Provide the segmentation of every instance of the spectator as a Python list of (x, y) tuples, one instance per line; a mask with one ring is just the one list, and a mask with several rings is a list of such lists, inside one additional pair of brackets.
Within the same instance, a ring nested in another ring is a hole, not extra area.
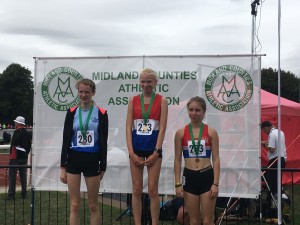
[[(261, 124), (261, 128), (263, 132), (265, 132), (268, 136), (268, 141), (264, 141), (264, 140), (261, 142), (266, 148), (268, 152), (267, 155), (269, 160), (268, 163), (268, 168), (277, 168), (278, 162), (278, 157), (281, 157), (281, 168), (285, 168), (285, 164), (287, 156), (286, 151), (285, 137), (284, 133), (280, 130), (280, 147), (279, 144), (279, 134), (278, 129), (276, 129), (274, 125), (269, 121), (263, 121)], [(277, 182), (278, 184), (277, 170), (269, 170), (268, 172), (267, 170), (265, 177), (270, 189), (270, 191), (267, 197), (267, 200), (269, 204), (270, 207), (271, 205), (271, 194), (276, 197), (277, 195)]]
[(179, 224), (188, 225), (189, 225), (189, 218), (187, 210), (185, 206), (184, 207), (184, 202), (183, 198), (176, 197), (176, 198), (169, 200), (164, 203), (160, 209), (160, 220), (172, 220), (176, 219)]
[(11, 135), (5, 131), (3, 133), (3, 140), (4, 144), (9, 144), (11, 140)]
[[(14, 120), (16, 129), (13, 134), (11, 142), (10, 151), (10, 157), (9, 166), (17, 166), (21, 165), (23, 166), (27, 165), (28, 155), (31, 149), (31, 138), (28, 132), (25, 127), (25, 117), (19, 116)], [(22, 190), (21, 196), (26, 199), (27, 191), (27, 178), (26, 174), (27, 168), (22, 168), (9, 168), (9, 182), (8, 199), (15, 199), (16, 187), (16, 176), (18, 170), (19, 172)]]

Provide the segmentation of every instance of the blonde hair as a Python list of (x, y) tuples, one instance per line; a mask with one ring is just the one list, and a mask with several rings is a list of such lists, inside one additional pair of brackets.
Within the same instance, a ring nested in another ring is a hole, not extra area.
[(206, 104), (205, 100), (201, 97), (197, 96), (193, 97), (187, 102), (187, 108), (189, 108), (189, 105), (193, 102), (198, 102), (201, 106), (204, 112), (206, 112)]
[(150, 76), (157, 81), (158, 81), (158, 76), (156, 72), (157, 71), (153, 71), (155, 70), (148, 68), (143, 69), (140, 73), (140, 76), (145, 74), (146, 75)]
[(90, 86), (92, 90), (92, 92), (95, 92), (96, 90), (96, 86), (95, 84), (92, 80), (85, 78), (81, 80), (78, 80), (75, 87), (76, 87), (77, 90), (80, 84), (83, 84), (87, 86)]

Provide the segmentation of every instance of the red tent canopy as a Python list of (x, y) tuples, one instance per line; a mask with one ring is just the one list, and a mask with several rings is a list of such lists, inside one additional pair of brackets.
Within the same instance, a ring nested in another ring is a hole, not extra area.
[[(300, 108), (300, 104), (281, 97), (280, 99), (281, 119), (281, 129), (285, 135), (287, 151), (287, 157), (286, 168), (300, 168)], [(261, 121), (267, 120), (271, 121), (278, 128), (278, 96), (263, 90), (261, 90)], [(283, 173), (283, 184), (292, 184), (292, 178), (291, 173)], [(262, 166), (266, 166), (267, 162), (266, 149), (262, 146)], [(294, 173), (293, 179), (294, 183), (300, 183), (300, 173)], [(262, 132), (262, 140), (267, 140), (267, 136)]]

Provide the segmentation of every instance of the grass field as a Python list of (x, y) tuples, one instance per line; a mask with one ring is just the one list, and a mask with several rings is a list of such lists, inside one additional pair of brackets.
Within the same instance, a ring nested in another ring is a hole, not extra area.
[[(67, 192), (54, 192), (36, 191), (34, 197), (34, 208), (33, 212), (34, 220), (34, 224), (41, 225), (59, 225), (68, 224), (69, 208), (69, 200)], [(0, 194), (0, 224), (6, 225), (26, 225), (31, 224), (31, 218), (32, 214), (31, 207), (31, 195), (30, 192), (26, 199), (21, 199), (19, 192), (15, 200), (6, 200), (4, 194)], [(117, 222), (116, 220), (126, 209), (126, 204), (119, 202), (121, 201), (99, 197), (102, 220), (102, 225), (125, 225), (134, 224), (133, 217), (125, 213)], [(293, 224), (300, 225), (300, 185), (296, 185), (293, 187), (285, 187), (285, 192), (292, 200), (292, 206), (290, 211), (289, 220), (287, 220), (288, 224)], [(253, 218), (245, 217), (241, 219), (231, 217), (231, 219), (223, 220), (222, 224), (239, 224), (243, 225), (250, 224), (261, 224), (258, 217)], [(81, 224), (89, 224), (89, 216), (86, 198), (83, 195), (81, 206)], [(174, 221), (160, 221), (160, 224), (169, 225), (177, 225), (178, 223)], [(265, 224), (265, 218), (262, 219), (262, 224)], [(223, 212), (219, 208), (218, 213)], [(294, 198), (292, 199), (292, 194)]]
[[(63, 192), (43, 192), (37, 191), (34, 196), (34, 225), (59, 225), (68, 224), (69, 208), (69, 199), (67, 193)], [(22, 199), (18, 192), (15, 200), (6, 200), (4, 194), (0, 194), (0, 225), (26, 225), (31, 224), (31, 194), (28, 195), (26, 199)], [(104, 199), (100, 197), (99, 199), (100, 203), (101, 220), (103, 225), (125, 225), (134, 224), (133, 217), (125, 213), (117, 222), (116, 220), (127, 208), (119, 204), (121, 202), (110, 199)], [(89, 216), (87, 204), (87, 200), (82, 197), (81, 208), (81, 220), (80, 224), (85, 224), (89, 225)], [(161, 221), (160, 224), (169, 225), (178, 225), (178, 223), (174, 221)]]
[[(284, 188), (284, 192), (288, 197), (291, 202), (291, 204), (284, 203), (282, 204), (282, 208), (284, 220), (284, 224), (300, 225), (300, 185), (296, 185), (292, 186), (285, 186)], [(260, 224), (260, 220), (259, 216), (260, 210), (259, 202), (257, 199), (256, 204), (256, 215), (253, 217), (248, 216), (250, 215), (246, 215), (242, 217), (236, 216), (228, 216), (228, 221), (224, 220), (221, 224), (238, 224), (242, 225), (251, 224)], [(267, 208), (266, 208), (265, 204), (266, 192), (262, 192), (262, 199), (263, 205), (261, 210), (262, 214), (261, 224), (266, 224), (267, 215), (266, 214), (269, 209)], [(225, 211), (223, 210), (218, 209), (218, 215), (223, 212)]]

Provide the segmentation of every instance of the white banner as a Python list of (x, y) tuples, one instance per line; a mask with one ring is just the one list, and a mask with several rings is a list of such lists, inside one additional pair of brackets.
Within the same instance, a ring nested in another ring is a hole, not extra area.
[[(189, 122), (186, 106), (187, 100), (194, 96), (198, 95), (206, 99), (207, 105), (206, 117), (204, 122), (218, 131), (220, 140), (220, 156), (221, 164), (220, 189), (220, 196), (253, 198), (259, 196), (261, 167), (260, 158), (260, 72), (261, 60), (260, 56), (246, 55), (233, 55), (229, 56), (154, 56), (120, 57), (66, 58), (35, 58), (35, 90), (34, 113), (33, 154), (33, 186), (38, 190), (67, 190), (66, 186), (59, 180), (63, 124), (65, 119), (66, 109), (78, 103), (75, 81), (84, 77), (92, 79), (96, 84), (96, 93), (94, 100), (98, 106), (107, 109), (109, 120), (108, 158), (107, 169), (100, 188), (100, 192), (131, 193), (131, 179), (128, 154), (125, 135), (125, 129), (128, 99), (133, 95), (137, 95), (140, 91), (138, 74), (142, 69), (148, 67), (156, 70), (159, 75), (159, 81), (155, 91), (167, 97), (169, 108), (167, 130), (163, 146), (163, 161), (159, 185), (159, 194), (174, 194), (174, 174), (173, 170), (174, 152), (174, 137), (176, 130), (182, 127)], [(144, 192), (147, 193), (147, 172), (145, 168), (144, 175)], [(83, 180), (81, 190), (87, 190)]]

